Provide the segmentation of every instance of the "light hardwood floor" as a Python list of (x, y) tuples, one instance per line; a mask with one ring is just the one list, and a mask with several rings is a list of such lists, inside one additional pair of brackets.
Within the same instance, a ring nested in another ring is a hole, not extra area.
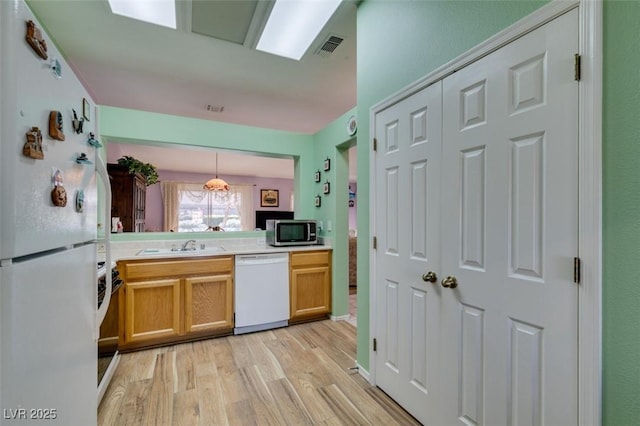
[(98, 410), (98, 425), (255, 425), (420, 425), (380, 389), (370, 386), (358, 373), (348, 369), (355, 366), (356, 329), (346, 321), (336, 322), (326, 320), (257, 333), (219, 338), (131, 353), (123, 354), (118, 368)]

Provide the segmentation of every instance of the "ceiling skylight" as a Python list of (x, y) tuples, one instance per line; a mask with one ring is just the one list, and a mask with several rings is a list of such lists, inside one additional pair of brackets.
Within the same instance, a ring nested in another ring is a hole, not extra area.
[(112, 13), (120, 15), (138, 20), (176, 29), (176, 17), (175, 0), (108, 0), (111, 8)]
[(342, 0), (277, 0), (274, 5), (256, 48), (258, 50), (293, 59), (299, 61), (311, 44), (339, 6)]

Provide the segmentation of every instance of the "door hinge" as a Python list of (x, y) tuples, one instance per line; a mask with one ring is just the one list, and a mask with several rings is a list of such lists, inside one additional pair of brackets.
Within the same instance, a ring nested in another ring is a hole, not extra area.
[(373, 138), (373, 151), (376, 152), (377, 150), (377, 138)]
[(578, 257), (574, 257), (574, 283), (579, 284), (581, 280), (581, 272), (582, 266), (581, 259)]
[(375, 235), (373, 238), (373, 243), (372, 241), (373, 247), (374, 250), (377, 249), (377, 238)]
[(376, 352), (377, 350), (377, 339), (375, 338), (373, 338), (373, 351)]
[(580, 55), (576, 53), (574, 56), (574, 80), (576, 81), (580, 81), (581, 79), (581, 55)]

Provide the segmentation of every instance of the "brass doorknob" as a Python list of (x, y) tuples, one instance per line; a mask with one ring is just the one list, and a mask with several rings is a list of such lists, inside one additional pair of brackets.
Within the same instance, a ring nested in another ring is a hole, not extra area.
[(458, 285), (456, 277), (452, 276), (447, 277), (441, 281), (441, 285), (446, 288), (455, 289)]
[(435, 272), (430, 271), (422, 275), (422, 280), (426, 282), (435, 283), (437, 280), (437, 276)]

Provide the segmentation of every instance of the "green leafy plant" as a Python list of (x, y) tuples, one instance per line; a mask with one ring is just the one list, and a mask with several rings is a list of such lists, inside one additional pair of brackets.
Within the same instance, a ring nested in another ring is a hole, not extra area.
[(157, 183), (158, 179), (158, 173), (156, 167), (153, 165), (148, 163), (144, 163), (130, 156), (123, 156), (117, 160), (119, 165), (124, 166), (128, 168), (130, 174), (139, 173), (146, 178), (146, 185), (148, 186)]

